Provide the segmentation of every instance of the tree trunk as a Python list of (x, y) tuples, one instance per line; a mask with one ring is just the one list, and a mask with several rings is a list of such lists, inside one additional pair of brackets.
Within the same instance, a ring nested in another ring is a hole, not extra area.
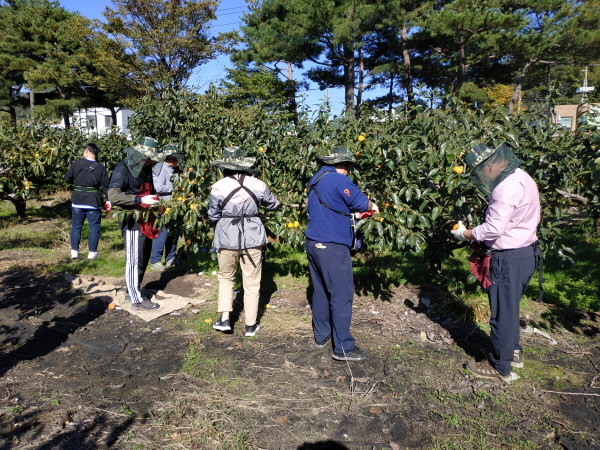
[(465, 80), (467, 68), (466, 60), (465, 55), (465, 47), (464, 42), (460, 42), (460, 45), (458, 53), (458, 57), (457, 66), (458, 64), (456, 81), (453, 92), (456, 94), (459, 93)]
[(508, 103), (508, 114), (512, 115), (514, 110), (514, 106), (520, 97), (522, 89), (522, 86), (526, 78), (526, 76), (533, 63), (532, 61), (528, 61), (524, 66), (520, 74), (516, 84), (515, 89)]
[(65, 126), (65, 128), (70, 128), (70, 122), (69, 111), (63, 111), (63, 113), (62, 113)]
[(25, 219), (27, 217), (26, 210), (26, 200), (21, 198), (11, 198), (10, 200), (13, 204), (16, 210), (16, 212), (17, 216), (21, 219)]
[(388, 100), (388, 115), (392, 116), (393, 106), (393, 91), (395, 79), (395, 75), (392, 71), (390, 74), (390, 83), (388, 95), (389, 99)]
[(404, 76), (404, 86), (407, 96), (407, 101), (408, 105), (412, 105), (414, 102), (414, 94), (412, 82), (411, 60), (409, 51), (406, 47), (406, 42), (408, 34), (407, 24), (403, 23), (401, 32), (401, 36), (403, 41), (403, 54)]
[(356, 117), (360, 117), (360, 107), (362, 103), (362, 96), (365, 88), (364, 85), (364, 80), (365, 76), (364, 71), (364, 62), (362, 52), (359, 51), (359, 67), (358, 76), (359, 76), (357, 89), (356, 102)]
[(293, 67), (291, 62), (286, 61), (287, 67), (287, 71), (288, 75), (286, 81), (288, 93), (288, 109), (292, 117), (293, 122), (296, 124), (298, 123), (298, 109), (296, 96), (297, 92), (297, 85), (294, 79), (293, 72)]
[(355, 76), (354, 65), (355, 61), (354, 56), (354, 51), (351, 45), (345, 42), (343, 45), (344, 58), (343, 65), (343, 70), (345, 97), (346, 116), (352, 118), (355, 116), (354, 96), (355, 82)]
[(35, 104), (35, 94), (33, 89), (30, 89), (29, 94), (30, 105), (31, 113), (33, 113), (33, 111)]
[(17, 125), (17, 118), (16, 109), (13, 107), (9, 107), (10, 121), (12, 125), (16, 127)]
[(115, 107), (114, 106), (110, 106), (109, 108), (111, 115), (111, 126), (117, 126), (117, 112)]

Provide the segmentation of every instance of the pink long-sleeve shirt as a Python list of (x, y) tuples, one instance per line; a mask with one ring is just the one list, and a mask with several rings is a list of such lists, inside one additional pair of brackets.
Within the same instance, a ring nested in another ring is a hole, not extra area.
[(537, 228), (540, 221), (540, 206), (539, 193), (535, 181), (525, 172), (518, 167), (513, 173), (508, 176), (492, 191), (488, 207), (486, 211), (485, 222), (471, 230), (474, 238), (478, 241), (483, 241), (488, 247), (496, 250), (513, 249), (526, 247), (537, 241)]

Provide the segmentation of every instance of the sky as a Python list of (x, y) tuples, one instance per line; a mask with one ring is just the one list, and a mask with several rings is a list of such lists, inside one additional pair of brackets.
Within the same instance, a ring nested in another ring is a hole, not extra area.
[[(217, 10), (217, 18), (211, 25), (211, 32), (215, 36), (219, 33), (240, 29), (241, 21), (241, 16), (248, 11), (245, 0), (222, 0)], [(224, 69), (232, 66), (229, 55), (221, 55), (214, 60), (197, 68), (189, 81), (189, 86), (198, 92), (202, 93), (206, 91), (211, 83), (216, 83), (227, 75)], [(309, 89), (300, 93), (301, 100), (308, 108), (314, 111), (324, 102), (327, 95), (329, 95), (332, 115), (339, 115), (344, 105), (343, 89), (339, 88), (322, 91), (312, 82)], [(104, 20), (102, 13), (105, 9), (112, 6), (112, 2), (108, 0), (59, 0), (61, 6), (70, 11), (77, 12), (90, 19)], [(300, 71), (296, 68), (296, 74), (301, 75)]]

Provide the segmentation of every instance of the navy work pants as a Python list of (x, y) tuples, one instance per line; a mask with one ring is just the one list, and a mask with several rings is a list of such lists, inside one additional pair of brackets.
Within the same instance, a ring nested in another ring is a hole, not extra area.
[(313, 329), (315, 341), (322, 342), (331, 335), (335, 354), (354, 350), (355, 341), (350, 332), (354, 291), (352, 264), (349, 248), (344, 245), (332, 243), (323, 243), (306, 239), (306, 249), (313, 291), (312, 300)]
[(490, 272), (490, 279), (492, 284), (488, 289), (491, 313), (490, 324), (491, 328), (490, 337), (493, 351), (490, 357), (490, 363), (503, 375), (508, 375), (511, 371), (511, 363), (513, 359), (514, 351), (523, 349), (519, 344), (520, 334), (520, 300), (535, 270), (535, 260), (534, 245), (523, 248), (493, 252), (491, 257)]
[(152, 264), (161, 262), (163, 251), (165, 252), (165, 262), (173, 260), (175, 256), (178, 235), (174, 233), (170, 233), (168, 229), (163, 227), (156, 239), (152, 240), (152, 248), (150, 261)]
[(71, 246), (71, 250), (78, 250), (81, 238), (82, 230), (85, 219), (87, 218), (89, 231), (88, 242), (88, 248), (90, 252), (96, 252), (100, 236), (101, 216), (101, 209), (89, 209), (72, 207), (72, 224), (70, 236)]

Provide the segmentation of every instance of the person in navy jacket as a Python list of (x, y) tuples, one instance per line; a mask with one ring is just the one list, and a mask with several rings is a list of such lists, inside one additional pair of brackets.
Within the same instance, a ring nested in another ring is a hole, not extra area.
[(324, 348), (331, 339), (333, 343), (332, 359), (358, 361), (365, 359), (366, 353), (357, 347), (350, 330), (354, 289), (350, 249), (353, 244), (354, 232), (353, 226), (355, 213), (370, 211), (374, 213), (378, 212), (377, 206), (347, 177), (356, 162), (352, 154), (345, 146), (339, 146), (332, 149), (331, 154), (317, 157), (322, 166), (309, 182), (308, 189), (308, 226), (306, 232), (306, 249), (313, 292), (311, 302), (314, 339), (318, 348)]

